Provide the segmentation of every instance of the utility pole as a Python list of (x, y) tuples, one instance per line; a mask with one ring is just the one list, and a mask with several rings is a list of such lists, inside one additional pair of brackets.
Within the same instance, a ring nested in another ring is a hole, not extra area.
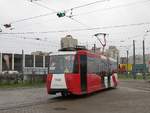
[(128, 57), (129, 51), (127, 49), (127, 78), (128, 76)]
[(135, 40), (133, 40), (133, 65), (132, 69), (133, 73), (133, 78), (136, 79), (135, 66)]
[(53, 52), (49, 52), (48, 55), (48, 67), (47, 70), (48, 68), (47, 72), (47, 76), (50, 72), (50, 54)]
[(143, 67), (144, 65), (143, 74), (143, 79), (145, 79), (146, 66), (145, 59), (145, 43), (143, 39)]
[(96, 51), (96, 44), (94, 44), (94, 54)]
[(49, 74), (50, 68), (50, 55), (48, 53), (48, 67), (47, 70), (48, 68), (47, 72), (47, 76)]
[(117, 53), (117, 75), (118, 73), (119, 68), (118, 70), (119, 63), (119, 57)]
[(25, 64), (24, 59), (25, 61), (24, 54), (24, 50), (22, 50), (22, 82), (23, 84), (24, 76), (24, 68)]

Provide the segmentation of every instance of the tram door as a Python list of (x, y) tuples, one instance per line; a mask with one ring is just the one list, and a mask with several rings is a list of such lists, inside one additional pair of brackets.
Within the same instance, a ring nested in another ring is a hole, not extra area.
[(87, 56), (85, 55), (81, 55), (80, 58), (80, 71), (81, 85), (81, 89), (83, 93), (86, 92), (87, 88)]

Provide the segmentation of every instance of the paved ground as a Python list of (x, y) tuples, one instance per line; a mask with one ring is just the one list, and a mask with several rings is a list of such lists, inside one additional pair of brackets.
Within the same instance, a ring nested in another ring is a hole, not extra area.
[(150, 83), (143, 81), (138, 81), (132, 80), (130, 81), (121, 81), (119, 86), (117, 89), (113, 89), (95, 93), (89, 96), (73, 97), (64, 98), (48, 95), (47, 96), (46, 92), (45, 88), (24, 89), (8, 90), (0, 90), (0, 113), (150, 113)]

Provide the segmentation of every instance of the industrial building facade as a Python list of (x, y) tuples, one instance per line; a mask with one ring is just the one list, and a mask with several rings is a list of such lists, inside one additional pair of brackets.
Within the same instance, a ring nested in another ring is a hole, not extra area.
[(5, 71), (18, 71), (19, 73), (30, 74), (34, 74), (32, 73), (40, 75), (41, 74), (46, 74), (47, 72), (48, 63), (49, 57), (48, 55), (38, 55), (30, 54), (32, 55), (26, 54), (18, 54), (4, 53), (0, 53), (0, 73), (1, 73)]

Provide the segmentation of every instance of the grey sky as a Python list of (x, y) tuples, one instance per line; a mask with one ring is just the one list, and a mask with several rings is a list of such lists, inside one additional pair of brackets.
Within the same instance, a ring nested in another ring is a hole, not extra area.
[[(90, 48), (95, 42), (99, 48), (100, 44), (92, 35), (99, 32), (104, 32), (109, 34), (109, 37), (107, 37), (107, 46), (114, 45), (118, 46), (121, 51), (122, 49), (121, 55), (125, 55), (125, 50), (128, 48), (131, 56), (132, 52), (132, 40), (135, 39), (136, 41), (136, 46), (137, 50), (136, 53), (142, 53), (142, 42), (141, 42), (146, 30), (149, 30), (149, 24), (145, 25), (132, 26), (115, 28), (100, 29), (89, 31), (78, 31), (74, 32), (68, 31), (60, 33), (57, 32), (53, 33), (39, 33), (37, 32), (54, 31), (63, 30), (80, 29), (98, 27), (112, 26), (141, 23), (145, 23), (150, 22), (150, 12), (149, 14), (150, 6), (150, 0), (108, 0), (104, 2), (91, 5), (86, 7), (75, 9), (73, 11), (74, 19), (82, 23), (82, 24), (79, 23), (66, 17), (58, 18), (55, 13), (51, 15), (25, 21), (15, 23), (15, 21), (47, 13), (50, 13), (54, 11), (60, 11), (85, 4), (87, 3), (94, 2), (93, 0), (46, 0), (34, 1), (34, 3), (29, 2), (29, 0), (0, 0), (0, 26), (4, 32), (11, 33), (34, 32), (34, 34), (13, 34), (8, 35), (0, 34), (0, 51), (5, 52), (17, 52), (21, 53), (22, 48), (28, 53), (32, 51), (40, 50), (47, 51), (56, 51), (60, 47), (59, 43), (61, 38), (68, 34), (70, 34), (79, 40), (80, 44), (85, 44)], [(150, 53), (150, 47), (148, 44), (150, 43), (149, 36), (150, 32), (145, 36), (146, 44), (146, 53)], [(3, 27), (3, 24), (10, 23), (12, 22), (14, 29), (10, 30)], [(47, 9), (39, 6), (35, 3), (48, 7)], [(36, 40), (32, 38), (39, 38), (42, 40)], [(67, 14), (69, 15), (69, 11)]]

